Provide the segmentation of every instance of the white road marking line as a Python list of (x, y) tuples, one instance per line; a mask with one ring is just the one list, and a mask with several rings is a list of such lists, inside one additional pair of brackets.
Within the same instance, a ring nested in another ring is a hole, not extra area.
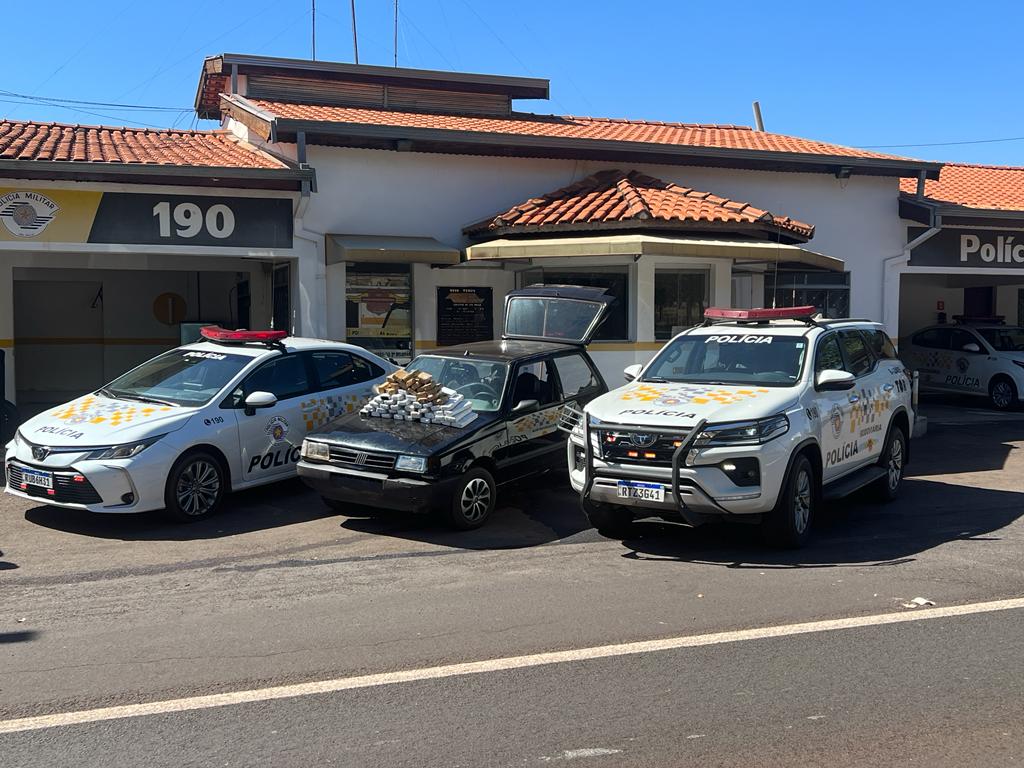
[(909, 612), (888, 613), (650, 640), (476, 661), (240, 691), (52, 714), (0, 721), (0, 734), (10, 733), (152, 715), (174, 713), (421, 681), (615, 657), (833, 631), (965, 616), (1024, 608), (1024, 597), (978, 603), (920, 609)]

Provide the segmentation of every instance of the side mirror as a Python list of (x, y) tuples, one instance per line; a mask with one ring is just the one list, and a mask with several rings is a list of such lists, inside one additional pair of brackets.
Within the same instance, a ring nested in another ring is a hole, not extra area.
[(244, 410), (246, 415), (250, 416), (254, 415), (256, 410), (274, 406), (277, 402), (277, 398), (274, 394), (264, 391), (256, 391), (249, 394), (244, 401)]
[(961, 350), (969, 353), (981, 353), (982, 350), (978, 344), (974, 342), (966, 343)]
[(643, 364), (634, 364), (626, 367), (623, 371), (624, 380), (628, 383), (633, 381), (638, 378), (643, 368)]
[(851, 389), (855, 386), (855, 377), (850, 372), (833, 369), (828, 369), (818, 373), (816, 381), (816, 388), (820, 391), (843, 391)]
[(536, 412), (540, 410), (540, 403), (535, 399), (529, 399), (527, 400), (523, 400), (516, 404), (512, 410), (511, 415), (514, 416), (521, 416)]

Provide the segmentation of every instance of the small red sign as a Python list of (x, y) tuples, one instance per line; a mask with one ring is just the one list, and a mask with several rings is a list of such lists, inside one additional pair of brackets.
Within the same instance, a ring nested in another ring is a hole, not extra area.
[(945, 305), (943, 300), (939, 300), (937, 301), (936, 310), (939, 311), (944, 311), (945, 307)]

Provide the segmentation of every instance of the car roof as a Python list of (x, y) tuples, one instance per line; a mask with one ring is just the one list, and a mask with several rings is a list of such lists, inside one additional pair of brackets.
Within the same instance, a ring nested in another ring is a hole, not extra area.
[(777, 320), (758, 322), (743, 321), (739, 322), (734, 321), (716, 322), (709, 325), (699, 326), (683, 331), (680, 335), (692, 333), (702, 335), (729, 334), (741, 334), (795, 336), (808, 335), (815, 332), (821, 333), (830, 330), (846, 328), (869, 328), (877, 330), (883, 329), (882, 324), (874, 321), (857, 319), (837, 319), (817, 318), (814, 325), (792, 320)]
[[(280, 344), (288, 352), (325, 350), (340, 351), (347, 351), (374, 358), (380, 357), (372, 352), (356, 345), (338, 341), (301, 337), (294, 337), (290, 336), (281, 340)], [(204, 340), (183, 346), (191, 349), (243, 355), (256, 358), (267, 354), (281, 351), (279, 345), (261, 342), (241, 343), (226, 343)]]
[(451, 357), (460, 357), (508, 363), (523, 359), (551, 353), (572, 351), (582, 349), (575, 345), (551, 342), (516, 340), (495, 340), (463, 344), (435, 350), (425, 351), (421, 354)]

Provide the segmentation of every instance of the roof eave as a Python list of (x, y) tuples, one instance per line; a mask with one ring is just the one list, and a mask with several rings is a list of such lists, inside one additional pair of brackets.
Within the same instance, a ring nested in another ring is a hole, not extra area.
[(810, 234), (765, 223), (672, 221), (655, 219), (640, 220), (628, 219), (608, 222), (574, 222), (551, 224), (497, 226), (493, 228), (479, 228), (477, 224), (464, 228), (463, 233), (474, 239), (489, 239), (497, 237), (532, 236), (551, 234), (556, 235), (575, 233), (642, 231), (647, 233), (665, 231), (699, 234), (715, 233), (719, 235), (761, 235), (761, 240), (776, 241), (777, 237), (787, 244), (807, 243), (813, 236), (813, 227)]
[(209, 186), (213, 185), (249, 188), (284, 189), (301, 191), (304, 183), (315, 186), (315, 171), (304, 168), (250, 168), (226, 166), (179, 166), (159, 164), (126, 164), (79, 161), (19, 160), (0, 159), (0, 177), (8, 178), (81, 181), (90, 180), (150, 184), (175, 184)]
[(923, 171), (928, 179), (938, 179), (943, 163), (896, 158), (863, 158), (833, 155), (661, 144), (645, 142), (615, 141), (452, 130), (432, 128), (384, 126), (350, 123), (287, 119), (275, 115), (273, 122), (275, 133), (281, 141), (305, 131), (307, 143), (316, 143), (316, 136), (336, 138), (347, 137), (383, 140), (422, 142), (449, 145), (463, 144), (483, 147), (492, 146), (504, 149), (539, 150), (559, 150), (571, 157), (573, 152), (597, 154), (606, 153), (636, 154), (658, 157), (667, 162), (673, 158), (697, 161), (705, 165), (714, 165), (716, 161), (765, 166), (776, 166), (780, 169), (803, 167), (821, 172), (838, 173), (845, 169), (867, 175), (899, 177), (916, 177)]

